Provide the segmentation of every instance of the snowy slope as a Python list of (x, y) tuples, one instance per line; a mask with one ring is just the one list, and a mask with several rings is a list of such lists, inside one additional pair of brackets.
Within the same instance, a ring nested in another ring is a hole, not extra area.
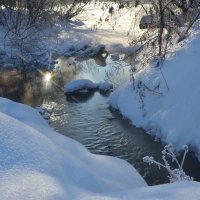
[(130, 189), (141, 186), (146, 186), (145, 181), (131, 165), (126, 162), (116, 158), (91, 154), (87, 149), (77, 142), (61, 135), (52, 130), (35, 110), (25, 105), (15, 103), (0, 97), (0, 127), (0, 194), (1, 200), (8, 199), (75, 199), (79, 199), (89, 193), (97, 193), (114, 192), (126, 189)]
[(74, 200), (78, 199), (83, 200), (113, 200), (152, 199), (173, 199), (182, 200), (199, 199), (200, 193), (200, 184), (197, 182), (182, 182), (151, 187), (147, 186), (143, 179), (131, 165), (124, 161), (113, 157), (96, 155), (91, 154), (87, 149), (77, 142), (71, 139), (54, 132), (37, 112), (37, 111), (28, 106), (13, 102), (4, 98), (0, 98), (0, 196), (1, 200), (36, 200)]
[[(198, 35), (188, 46), (177, 53), (175, 57), (170, 60), (166, 61), (162, 68), (162, 72), (167, 82), (167, 85), (164, 80), (160, 70), (152, 67), (145, 69), (136, 75), (135, 82), (135, 89), (133, 89), (133, 84), (129, 82), (124, 85), (116, 91), (113, 94), (110, 100), (110, 104), (114, 107), (120, 110), (123, 115), (131, 120), (133, 124), (139, 127), (143, 127), (152, 134), (160, 138), (167, 143), (172, 143), (179, 151), (184, 144), (191, 145), (197, 153), (199, 160), (200, 158), (200, 109), (199, 105), (200, 99), (200, 88), (199, 84), (200, 70), (200, 38)], [(142, 81), (141, 90), (137, 88), (139, 82)], [(144, 94), (144, 97), (142, 101), (139, 94)], [(155, 89), (157, 85), (160, 89)], [(168, 84), (169, 89), (166, 89)]]
[[(200, 184), (196, 182), (178, 182), (180, 183), (167, 184), (155, 186), (147, 187), (143, 187), (131, 190), (121, 191), (116, 193), (106, 194), (100, 196), (94, 196), (90, 197), (90, 199), (95, 200), (199, 200), (200, 198), (199, 194)], [(83, 199), (86, 200), (87, 198)]]

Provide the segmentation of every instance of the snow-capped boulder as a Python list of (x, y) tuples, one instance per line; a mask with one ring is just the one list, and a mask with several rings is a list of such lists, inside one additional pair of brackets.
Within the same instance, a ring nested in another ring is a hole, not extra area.
[(91, 90), (97, 89), (98, 87), (98, 85), (89, 80), (85, 79), (78, 79), (80, 80), (75, 80), (70, 82), (65, 85), (65, 93), (73, 93), (85, 91), (84, 92)]
[(99, 91), (104, 92), (110, 91), (113, 87), (114, 86), (110, 83), (106, 82), (102, 83), (100, 83), (98, 87), (99, 89)]

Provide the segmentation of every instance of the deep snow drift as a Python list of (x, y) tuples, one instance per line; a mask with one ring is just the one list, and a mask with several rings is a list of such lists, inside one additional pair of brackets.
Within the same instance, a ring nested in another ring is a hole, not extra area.
[[(199, 65), (200, 61), (200, 51), (199, 47), (200, 43), (200, 38), (198, 35), (186, 48), (177, 52), (175, 57), (171, 60), (166, 61), (162, 69), (150, 67), (141, 71), (136, 75), (134, 84), (129, 82), (126, 83), (113, 93), (110, 99), (110, 104), (115, 108), (120, 110), (123, 115), (131, 120), (133, 124), (139, 127), (143, 127), (153, 135), (160, 138), (167, 143), (171, 143), (175, 146), (177, 150), (180, 150), (184, 144), (190, 145), (197, 153), (199, 160), (200, 158), (200, 107), (198, 106), (200, 101), (200, 90), (199, 83), (200, 69)], [(161, 70), (165, 78), (167, 82), (167, 85), (161, 74)], [(168, 84), (169, 90), (166, 89)]]
[(86, 196), (90, 193), (98, 193), (115, 192), (126, 189), (132, 189), (136, 187), (146, 186), (145, 181), (131, 165), (124, 161), (113, 157), (94, 155), (90, 153), (87, 149), (77, 142), (61, 135), (53, 131), (38, 113), (38, 112), (30, 107), (0, 98), (0, 182), (0, 193), (1, 199), (76, 199), (80, 199)]
[(1, 200), (20, 200), (24, 199), (33, 200), (37, 199), (46, 200), (71, 200), (82, 199), (87, 200), (92, 199), (117, 200), (124, 199), (124, 200), (141, 199), (198, 199), (200, 195), (200, 184), (197, 182), (180, 182), (151, 187), (147, 186), (143, 179), (131, 165), (124, 161), (114, 157), (95, 155), (91, 154), (87, 149), (77, 142), (71, 139), (54, 132), (47, 124), (45, 120), (40, 116), (36, 110), (28, 106), (13, 102), (4, 98), (0, 98), (0, 194)]

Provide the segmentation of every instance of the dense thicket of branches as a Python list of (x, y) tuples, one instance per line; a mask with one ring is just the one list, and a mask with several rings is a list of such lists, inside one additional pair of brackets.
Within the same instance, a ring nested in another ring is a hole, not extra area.
[[(166, 55), (169, 48), (173, 47), (178, 43), (186, 38), (191, 28), (199, 18), (200, 14), (200, 0), (112, 0), (106, 0), (105, 5), (109, 2), (118, 3), (118, 10), (125, 8), (128, 9), (136, 8), (135, 10), (139, 7), (143, 11), (139, 13), (135, 12), (135, 15), (144, 15), (147, 17), (142, 19), (139, 26), (143, 31), (138, 37), (134, 37), (131, 42), (131, 45), (138, 47), (134, 54), (128, 56), (132, 56), (136, 63), (140, 63), (140, 66), (146, 66), (150, 63), (155, 62), (156, 66), (160, 66)], [(84, 7), (90, 0), (0, 0), (0, 25), (5, 28), (5, 39), (9, 39), (16, 47), (26, 51), (30, 47), (24, 48), (30, 41), (34, 41), (39, 32), (46, 26), (53, 25), (56, 20), (60, 20), (68, 21), (82, 11)], [(113, 7), (108, 8), (108, 13), (112, 14), (114, 12)]]
[(137, 7), (141, 7), (142, 12), (144, 16), (142, 18), (140, 22), (140, 27), (143, 31), (139, 37), (132, 39), (131, 44), (138, 47), (134, 55), (128, 55), (133, 57), (141, 66), (148, 66), (149, 63), (155, 62), (155, 66), (159, 67), (162, 63), (165, 58), (167, 53), (170, 48), (175, 48), (175, 46), (186, 38), (187, 38), (188, 34), (192, 27), (199, 18), (200, 14), (200, 0), (138, 0), (132, 1), (124, 0), (119, 0), (120, 4), (128, 5), (130, 8), (130, 5)]
[[(195, 22), (199, 20), (200, 14), (200, 0), (108, 0), (104, 2), (106, 6), (110, 5), (110, 7), (107, 7), (107, 14), (113, 15), (117, 12), (121, 13), (121, 9), (133, 10), (132, 11), (135, 15), (136, 20), (141, 20), (139, 24), (136, 22), (132, 25), (133, 33), (138, 28), (140, 28), (140, 34), (134, 35), (130, 42), (131, 46), (137, 47), (135, 52), (128, 55), (131, 61), (131, 64), (139, 63), (140, 66), (147, 66), (153, 61), (157, 67), (161, 65), (167, 54), (170, 48), (175, 50), (176, 46), (187, 37), (192, 27), (194, 26)], [(118, 4), (118, 6), (112, 6), (112, 2)], [(102, 17), (100, 21), (102, 24)]]
[(37, 28), (43, 26), (48, 23), (52, 22), (59, 17), (61, 17), (66, 20), (70, 19), (79, 13), (83, 8), (87, 1), (77, 0), (0, 0), (1, 9), (0, 14), (0, 24), (7, 28), (7, 31), (12, 33), (21, 34), (33, 27)]
[[(45, 61), (45, 54), (49, 54), (48, 53), (45, 46), (45, 40), (51, 39), (51, 34), (55, 38), (58, 31), (59, 34), (59, 30), (54, 29), (54, 25), (57, 23), (61, 23), (62, 21), (67, 22), (73, 17), (77, 15), (83, 9), (87, 2), (87, 0), (0, 0), (0, 26), (4, 29), (1, 29), (1, 34), (5, 33), (4, 34), (4, 48), (9, 47), (8, 49), (11, 49), (10, 57), (16, 57), (28, 66), (28, 62), (33, 64), (33, 61), (38, 61), (40, 56)], [(17, 53), (12, 55), (12, 50)]]

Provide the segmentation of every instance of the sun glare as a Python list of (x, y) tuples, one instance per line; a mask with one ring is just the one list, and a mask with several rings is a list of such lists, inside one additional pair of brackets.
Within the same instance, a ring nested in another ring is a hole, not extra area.
[(52, 77), (51, 73), (47, 72), (48, 73), (45, 73), (44, 77), (44, 81), (48, 83), (48, 81), (49, 83)]

